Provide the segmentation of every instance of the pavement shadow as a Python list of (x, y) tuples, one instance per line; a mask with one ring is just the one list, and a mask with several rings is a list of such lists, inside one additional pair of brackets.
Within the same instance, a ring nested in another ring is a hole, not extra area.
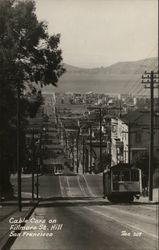
[(63, 201), (68, 200), (91, 200), (100, 199), (102, 198), (101, 196), (89, 197), (91, 196), (85, 197), (81, 196), (77, 197), (79, 196), (68, 197), (64, 197), (58, 196), (56, 197), (41, 198), (40, 197), (39, 201), (56, 201), (65, 200)]
[(132, 202), (111, 202), (106, 199), (104, 199), (101, 197), (49, 197), (51, 198), (43, 199), (39, 199), (39, 203), (38, 206), (41, 207), (59, 207), (78, 206), (108, 206), (119, 205), (128, 206), (132, 205), (133, 206), (137, 206), (139, 205), (144, 207), (146, 205), (153, 205), (151, 206), (158, 205), (159, 203), (157, 202), (151, 202), (153, 203), (147, 202), (134, 201)]
[(81, 206), (79, 207), (84, 206), (92, 206), (99, 205), (97, 206), (101, 205), (103, 206), (104, 205), (109, 205), (111, 204), (107, 201), (86, 201), (84, 202), (80, 201), (72, 202), (74, 201), (70, 202), (66, 201), (67, 202), (40, 202), (38, 206), (39, 207), (76, 207), (74, 206), (78, 207)]

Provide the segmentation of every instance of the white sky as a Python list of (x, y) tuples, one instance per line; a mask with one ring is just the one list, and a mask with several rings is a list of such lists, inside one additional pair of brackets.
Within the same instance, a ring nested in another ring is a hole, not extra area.
[(121, 61), (131, 61), (143, 59), (150, 57), (157, 56), (158, 38), (158, 1), (156, 0), (35, 0), (37, 4), (37, 13), (39, 20), (44, 20), (48, 22), (49, 34), (61, 33), (61, 47), (63, 51), (63, 58), (64, 62), (72, 65), (91, 68), (94, 67), (106, 66)]

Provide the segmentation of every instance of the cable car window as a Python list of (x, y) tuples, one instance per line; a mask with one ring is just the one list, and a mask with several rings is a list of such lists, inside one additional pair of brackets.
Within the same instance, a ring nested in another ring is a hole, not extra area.
[(121, 181), (130, 181), (130, 172), (128, 171), (121, 171), (121, 179), (120, 177)]
[(131, 173), (131, 181), (138, 181), (139, 179), (139, 172), (136, 170), (132, 170)]
[(113, 189), (114, 191), (118, 191), (119, 189), (119, 183), (113, 183)]
[(113, 181), (120, 181), (120, 171), (113, 171)]

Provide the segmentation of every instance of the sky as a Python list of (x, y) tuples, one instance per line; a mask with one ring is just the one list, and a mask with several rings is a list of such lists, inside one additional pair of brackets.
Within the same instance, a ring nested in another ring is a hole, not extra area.
[(63, 61), (74, 66), (90, 68), (97, 67), (104, 67), (120, 61), (134, 61), (157, 56), (158, 40), (158, 0), (35, 0), (36, 4), (36, 13), (40, 21), (47, 21), (49, 33), (52, 34), (61, 33), (61, 39), (60, 46), (63, 52)]

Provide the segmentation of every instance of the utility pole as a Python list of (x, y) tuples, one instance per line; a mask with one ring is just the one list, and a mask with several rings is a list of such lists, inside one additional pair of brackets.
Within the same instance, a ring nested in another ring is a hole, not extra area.
[(37, 168), (36, 185), (37, 191), (36, 189), (37, 193), (37, 201), (39, 198), (39, 172), (41, 164), (41, 160), (42, 162), (41, 157), (41, 148), (42, 134), (42, 130), (40, 133), (39, 147), (38, 150), (39, 158), (38, 156)]
[(100, 107), (100, 168), (103, 172), (102, 158), (102, 111)]
[(128, 126), (128, 162), (130, 168), (131, 160), (131, 124), (129, 121)]
[(84, 167), (85, 163), (85, 145), (84, 136), (83, 139), (83, 175), (85, 171), (85, 165)]
[(32, 199), (34, 202), (34, 170), (35, 156), (35, 147), (34, 134), (34, 130), (33, 128), (32, 135)]
[(67, 136), (65, 128), (64, 129), (65, 140), (66, 150), (66, 154), (68, 157), (68, 143)]
[(120, 98), (119, 109), (119, 118), (121, 118), (122, 114), (122, 108), (121, 104), (121, 100)]
[(40, 164), (37, 164), (37, 181), (36, 185), (37, 191), (37, 201), (39, 198), (39, 168)]
[(80, 128), (78, 128), (76, 141), (77, 155), (77, 174), (79, 170), (79, 140)]
[(90, 171), (92, 174), (92, 126), (90, 123)]
[[(150, 88), (150, 99), (151, 103), (150, 112), (150, 140), (149, 157), (149, 201), (152, 201), (153, 199), (153, 172), (154, 154), (154, 88), (157, 88), (156, 84), (158, 84), (159, 82), (157, 81), (158, 77), (158, 73), (151, 71), (150, 73), (146, 72), (145, 73), (143, 77), (142, 75), (142, 83), (144, 83), (146, 88)], [(147, 84), (151, 85), (148, 87), (146, 85)]]
[(72, 151), (73, 163), (73, 172), (74, 170), (74, 138), (73, 136), (73, 140)]
[(20, 85), (18, 81), (17, 88), (17, 163), (18, 179), (18, 206), (20, 213), (22, 209), (22, 205), (21, 188), (21, 173), (20, 156), (20, 136), (21, 132), (20, 134), (21, 129), (20, 122)]

